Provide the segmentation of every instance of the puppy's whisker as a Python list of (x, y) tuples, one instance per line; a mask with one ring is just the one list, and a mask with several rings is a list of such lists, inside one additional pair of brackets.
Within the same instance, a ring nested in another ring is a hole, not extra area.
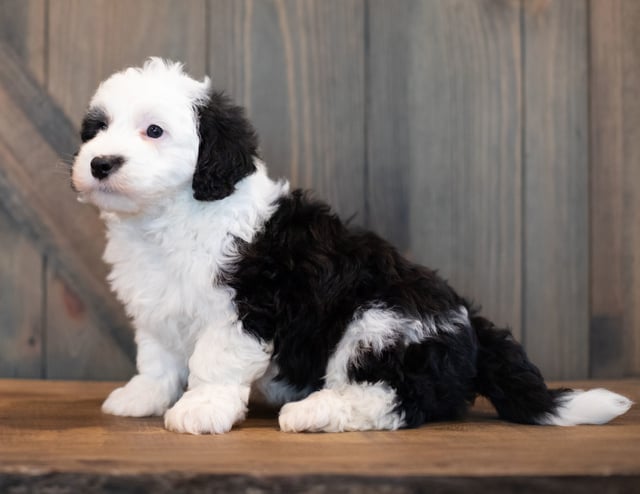
[(63, 169), (67, 170), (72, 168), (73, 164), (74, 163), (70, 161), (66, 161), (61, 159), (55, 162), (54, 167), (57, 169)]

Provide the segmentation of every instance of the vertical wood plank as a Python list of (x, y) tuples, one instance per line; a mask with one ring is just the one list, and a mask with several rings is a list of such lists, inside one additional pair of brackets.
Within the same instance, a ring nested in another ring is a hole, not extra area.
[(29, 69), (33, 76), (41, 83), (45, 81), (46, 63), (46, 42), (45, 35), (46, 5), (45, 0), (1, 0), (0, 5), (0, 40), (10, 46)]
[(273, 177), (285, 176), (296, 186), (314, 189), (344, 216), (358, 215), (355, 222), (364, 222), (364, 7), (363, 0), (340, 0), (318, 1), (276, 0), (260, 1), (212, 0), (209, 5), (210, 39), (209, 69), (216, 87), (224, 89), (245, 106), (261, 137), (261, 152)]
[(640, 244), (640, 140), (640, 3), (633, 0), (592, 0), (590, 20), (591, 142), (591, 268), (592, 272), (591, 303), (591, 373), (593, 377), (606, 377), (639, 374), (640, 369)]
[(530, 356), (548, 378), (582, 378), (588, 375), (589, 254), (588, 249), (588, 88), (587, 4), (582, 0), (558, 1), (524, 0), (524, 76), (525, 98), (524, 226), (525, 230), (524, 259), (524, 341)]
[(369, 1), (368, 95), (368, 183), (371, 227), (398, 244), (413, 259), (437, 269), (462, 294), (482, 304), (485, 314), (499, 324), (512, 326), (517, 336), (520, 332), (521, 304), (520, 270), (521, 266), (521, 154), (520, 133), (521, 111), (521, 80), (519, 3), (513, 2), (446, 0), (437, 1), (416, 0), (390, 3), (383, 0)]
[(54, 379), (125, 380), (135, 372), (135, 365), (128, 355), (108, 337), (108, 331), (100, 330), (94, 314), (90, 312), (79, 294), (74, 290), (73, 285), (61, 275), (56, 265), (52, 263), (46, 272), (47, 307), (46, 320), (49, 331), (46, 352), (46, 378)]
[[(0, 206), (0, 377), (41, 377), (43, 370), (43, 315), (42, 256), (21, 226), (11, 219), (11, 213)], [(19, 60), (24, 64), (38, 81), (43, 82), (45, 73), (45, 0), (5, 0), (0, 3), (0, 42), (14, 52)], [(0, 156), (0, 169), (3, 165), (3, 156)]]
[(0, 206), (0, 377), (25, 377), (34, 378), (41, 377), (42, 364), (41, 360), (43, 343), (42, 336), (42, 303), (43, 299), (42, 286), (42, 257), (30, 240), (10, 218), (7, 212)]
[(99, 82), (115, 71), (134, 65), (139, 66), (150, 56), (159, 56), (184, 62), (187, 70), (196, 77), (203, 76), (206, 47), (205, 40), (205, 11), (204, 0), (139, 0), (135, 2), (124, 0), (66, 0), (58, 2), (50, 2), (49, 43), (49, 67), (48, 89), (72, 121), (79, 124), (90, 98)]
[[(48, 90), (69, 118), (78, 126), (90, 98), (100, 81), (115, 71), (131, 65), (140, 65), (148, 56), (160, 56), (184, 62), (188, 71), (198, 78), (204, 74), (206, 43), (205, 5), (203, 0), (179, 2), (168, 0), (145, 0), (136, 2), (100, 0), (89, 2), (78, 0), (70, 0), (63, 2), (49, 2), (49, 52), (50, 68), (47, 82)], [(108, 335), (109, 329), (100, 328), (100, 321), (84, 307), (81, 293), (76, 293), (76, 285), (63, 277), (60, 270), (54, 269), (47, 272), (47, 285), (50, 298), (47, 309), (49, 340), (47, 357), (49, 377), (82, 378), (124, 378), (133, 371), (132, 363)], [(100, 258), (97, 254), (93, 260), (98, 270), (105, 270)], [(64, 217), (59, 217), (60, 222), (69, 221)]]
[(100, 261), (103, 245), (103, 227), (93, 209), (80, 207), (69, 187), (69, 169), (56, 163), (60, 156), (74, 148), (77, 138), (65, 116), (51, 101), (11, 52), (0, 44), (0, 106), (2, 110), (0, 121), (0, 154), (2, 161), (0, 172), (0, 200), (25, 232), (29, 231), (42, 251), (65, 267), (66, 272), (74, 281), (74, 285), (108, 328), (116, 343), (129, 351), (132, 347), (130, 335), (126, 330), (128, 323), (121, 307), (110, 293), (105, 281), (106, 268)]

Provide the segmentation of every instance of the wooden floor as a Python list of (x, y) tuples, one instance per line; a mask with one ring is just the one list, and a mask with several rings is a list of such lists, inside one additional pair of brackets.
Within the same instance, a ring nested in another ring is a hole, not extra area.
[[(222, 436), (189, 436), (165, 431), (160, 418), (131, 419), (101, 415), (100, 404), (116, 383), (0, 380), (0, 493), (45, 490), (53, 492), (277, 492), (400, 492), (563, 492), (640, 492), (640, 407), (634, 406), (628, 414), (605, 426), (585, 426), (570, 428), (525, 426), (499, 422), (486, 402), (479, 400), (466, 421), (430, 424), (417, 430), (332, 434), (287, 434), (278, 431), (275, 413), (263, 412), (251, 416), (244, 424)], [(640, 402), (640, 379), (614, 382), (575, 383), (582, 387), (605, 386)]]

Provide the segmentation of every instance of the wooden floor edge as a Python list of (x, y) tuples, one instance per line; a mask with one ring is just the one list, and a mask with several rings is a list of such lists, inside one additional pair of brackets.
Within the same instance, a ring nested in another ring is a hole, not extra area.
[(413, 493), (427, 489), (432, 493), (464, 491), (497, 493), (504, 492), (533, 493), (547, 492), (567, 494), (591, 492), (604, 493), (630, 492), (640, 486), (640, 474), (541, 476), (389, 476), (311, 474), (298, 476), (233, 474), (209, 474), (174, 472), (135, 475), (129, 474), (103, 474), (87, 472), (54, 472), (33, 474), (25, 473), (0, 473), (0, 492), (10, 492), (12, 488), (19, 488), (27, 492), (49, 490), (59, 493), (74, 492), (136, 492), (173, 493), (177, 491), (204, 492), (218, 491), (227, 493), (246, 492), (258, 493), (267, 492), (307, 492), (328, 489), (334, 494), (360, 492), (364, 489), (369, 493)]

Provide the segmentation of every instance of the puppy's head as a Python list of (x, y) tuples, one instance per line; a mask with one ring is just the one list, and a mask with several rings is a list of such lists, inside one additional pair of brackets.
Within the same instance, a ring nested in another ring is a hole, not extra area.
[(257, 137), (241, 108), (234, 106), (224, 95), (211, 91), (209, 78), (197, 81), (184, 74), (181, 65), (152, 57), (142, 68), (131, 68), (115, 74), (102, 83), (92, 99), (81, 128), (82, 143), (73, 165), (72, 182), (81, 199), (93, 203), (106, 212), (137, 213), (162, 202), (180, 191), (191, 189), (196, 200), (209, 201), (222, 199), (232, 193), (238, 181), (255, 171), (254, 159), (257, 155)]

